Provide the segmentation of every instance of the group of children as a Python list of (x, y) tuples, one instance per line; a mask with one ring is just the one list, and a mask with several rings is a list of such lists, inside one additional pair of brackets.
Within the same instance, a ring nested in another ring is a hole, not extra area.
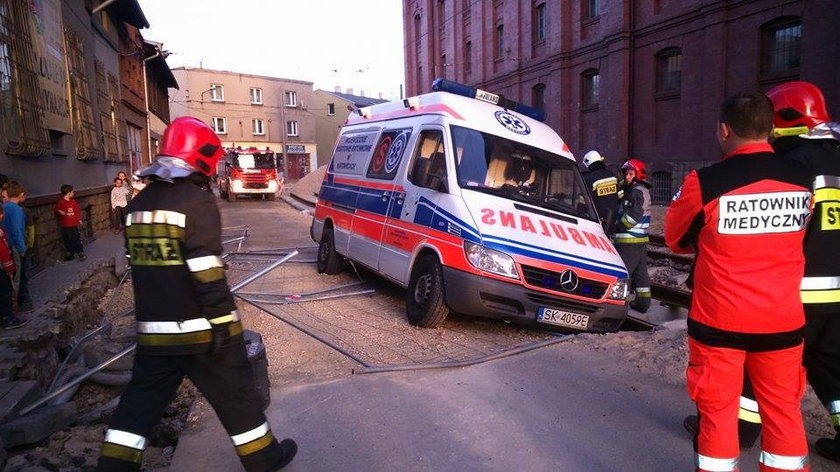
[[(0, 327), (6, 330), (22, 327), (27, 322), (16, 314), (34, 310), (28, 291), (28, 285), (23, 260), (28, 248), (34, 247), (34, 225), (28, 220), (26, 210), (20, 205), (27, 197), (22, 183), (11, 181), (0, 173), (0, 182), (3, 203), (0, 207), (0, 284)], [(86, 258), (81, 240), (80, 228), (83, 224), (79, 205), (75, 198), (75, 192), (71, 185), (65, 184), (60, 187), (61, 195), (54, 208), (65, 250), (64, 262), (78, 258), (81, 262)], [(114, 186), (111, 192), (111, 213), (112, 228), (115, 234), (124, 228), (125, 218), (124, 209), (136, 189), (128, 180), (125, 172), (119, 172), (114, 181)]]

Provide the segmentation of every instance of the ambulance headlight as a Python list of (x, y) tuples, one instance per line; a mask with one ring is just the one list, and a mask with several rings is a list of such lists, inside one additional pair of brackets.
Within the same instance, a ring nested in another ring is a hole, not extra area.
[(608, 297), (609, 299), (618, 300), (624, 300), (627, 298), (629, 291), (629, 280), (620, 278), (613, 284)]
[(519, 279), (513, 259), (507, 254), (480, 245), (465, 241), (464, 246), (466, 256), (471, 265), (481, 270), (511, 278)]

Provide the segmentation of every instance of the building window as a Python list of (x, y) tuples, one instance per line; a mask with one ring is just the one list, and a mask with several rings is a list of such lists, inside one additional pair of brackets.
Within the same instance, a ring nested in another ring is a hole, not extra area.
[(335, 114), (335, 104), (333, 103), (328, 103), (327, 106), (327, 115), (330, 116), (334, 116)]
[(651, 193), (652, 204), (669, 204), (673, 196), (672, 185), (672, 176), (670, 172), (662, 171), (657, 171), (652, 174), (652, 183), (653, 187)]
[(584, 4), (584, 19), (593, 19), (600, 16), (601, 11), (600, 6), (600, 0), (583, 0)]
[(292, 91), (286, 91), (285, 94), (285, 105), (288, 107), (297, 107), (298, 105), (296, 92)]
[(210, 89), (210, 93), (211, 101), (216, 102), (221, 102), (225, 101), (224, 96), (224, 89), (223, 85), (215, 84), (211, 84)]
[(546, 6), (545, 2), (540, 4), (535, 7), (534, 26), (534, 39), (535, 43), (539, 43), (545, 41), (546, 37)]
[(599, 103), (599, 87), (600, 77), (598, 69), (588, 69), (582, 73), (582, 109), (594, 109), (598, 107)]
[(252, 134), (255, 135), (265, 135), (264, 121), (261, 119), (253, 119), (252, 122)]
[(296, 121), (288, 121), (287, 124), (287, 135), (290, 136), (298, 136), (298, 122)]
[(771, 21), (762, 27), (761, 71), (763, 78), (784, 77), (797, 76), (799, 70), (800, 62), (802, 27), (801, 19), (797, 17), (786, 17)]
[(223, 117), (212, 117), (212, 127), (214, 131), (218, 134), (226, 134), (226, 119)]
[(659, 95), (678, 95), (681, 88), (681, 49), (677, 48), (667, 48), (656, 54), (656, 93)]
[(446, 78), (447, 67), (450, 65), (447, 62), (447, 58), (446, 54), (442, 54), (441, 57), (441, 77)]
[(545, 84), (540, 83), (533, 86), (532, 91), (532, 106), (536, 109), (540, 111), (545, 111)]
[(250, 88), (250, 98), (251, 104), (256, 104), (260, 105), (263, 104), (263, 97), (261, 88)]
[(463, 52), (464, 56), (463, 60), (464, 64), (464, 79), (468, 78), (472, 72), (472, 44), (470, 40), (465, 43), (464, 51)]
[(496, 27), (495, 42), (496, 40), (495, 49), (495, 59), (498, 60), (504, 58), (504, 25), (500, 25)]

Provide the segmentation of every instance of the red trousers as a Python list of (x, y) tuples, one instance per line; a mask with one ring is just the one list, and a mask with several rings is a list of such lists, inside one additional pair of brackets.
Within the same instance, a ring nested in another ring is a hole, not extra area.
[(806, 383), (802, 360), (803, 345), (792, 348), (762, 352), (750, 352), (737, 349), (706, 346), (689, 337), (689, 366), (687, 370), (687, 390), (698, 407), (699, 425), (695, 446), (697, 471), (708, 472), (736, 471), (739, 453), (738, 426), (739, 397), (741, 393), (745, 368), (753, 385), (762, 416), (762, 450), (759, 462), (760, 472), (808, 471), (808, 449), (800, 406)]

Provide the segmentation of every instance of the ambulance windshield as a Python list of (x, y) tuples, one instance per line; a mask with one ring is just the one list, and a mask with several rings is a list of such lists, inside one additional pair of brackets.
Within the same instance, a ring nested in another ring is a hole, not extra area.
[(570, 159), (521, 143), (472, 129), (451, 125), (458, 181), (461, 188), (487, 193), (592, 220), (598, 221), (590, 196), (584, 185), (576, 163)]

